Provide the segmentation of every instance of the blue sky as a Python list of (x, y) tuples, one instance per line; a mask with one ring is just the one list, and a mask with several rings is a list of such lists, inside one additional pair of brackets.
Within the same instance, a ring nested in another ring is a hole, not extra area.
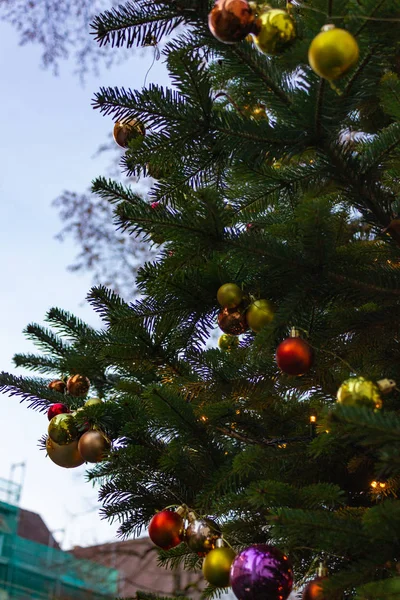
[[(0, 22), (0, 66), (2, 93), (0, 104), (0, 128), (2, 139), (0, 146), (0, 162), (2, 173), (0, 181), (0, 251), (2, 287), (0, 297), (0, 370), (23, 374), (12, 365), (12, 355), (17, 352), (33, 352), (35, 347), (21, 335), (24, 328), (30, 322), (43, 323), (43, 317), (50, 307), (57, 306), (70, 311), (94, 325), (99, 323), (95, 314), (88, 305), (81, 305), (91, 284), (91, 276), (70, 273), (65, 269), (74, 259), (76, 249), (70, 240), (62, 244), (53, 238), (61, 228), (56, 210), (51, 207), (52, 200), (64, 190), (84, 191), (96, 175), (106, 174), (109, 157), (92, 158), (99, 145), (105, 142), (112, 128), (112, 121), (91, 108), (92, 95), (102, 85), (142, 88), (145, 74), (152, 61), (152, 49), (135, 56), (127, 62), (108, 71), (104, 68), (99, 76), (88, 77), (85, 87), (81, 86), (76, 76), (72, 75), (73, 65), (63, 64), (59, 78), (40, 68), (40, 49), (30, 45), (19, 47), (16, 32), (9, 26)], [(112, 539), (116, 528), (101, 520), (95, 507), (97, 493), (85, 480), (85, 467), (69, 470), (57, 467), (37, 447), (37, 440), (47, 431), (47, 417), (28, 409), (15, 398), (1, 395), (0, 477), (8, 478), (12, 463), (26, 462), (27, 467), (20, 506), (40, 513), (52, 531), (59, 530), (54, 536), (66, 547), (92, 544)], [(148, 77), (148, 82), (167, 83), (162, 63), (156, 63)]]

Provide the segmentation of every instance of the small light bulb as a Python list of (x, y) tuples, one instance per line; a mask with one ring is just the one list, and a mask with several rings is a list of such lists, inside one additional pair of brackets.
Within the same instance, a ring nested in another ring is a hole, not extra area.
[(372, 481), (371, 483), (371, 487), (374, 488), (376, 488), (378, 484), (378, 482), (376, 481)]
[(311, 423), (315, 423), (317, 419), (318, 418), (314, 415), (311, 415), (310, 417), (310, 421)]

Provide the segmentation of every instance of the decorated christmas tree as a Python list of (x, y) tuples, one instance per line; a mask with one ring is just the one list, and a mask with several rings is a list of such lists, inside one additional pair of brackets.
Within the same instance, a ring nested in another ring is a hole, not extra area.
[(157, 44), (170, 72), (171, 88), (153, 85), (141, 90), (101, 88), (93, 103), (110, 121), (117, 143), (126, 148), (122, 168), (129, 176), (154, 178), (148, 196), (100, 177), (92, 189), (115, 206), (115, 225), (133, 236), (142, 236), (159, 250), (156, 259), (141, 266), (137, 281), (141, 299), (131, 302), (100, 286), (89, 291), (88, 300), (105, 324), (97, 331), (61, 309), (51, 309), (46, 318), (49, 328), (31, 323), (25, 332), (43, 350), (41, 355), (17, 355), (14, 363), (41, 375), (21, 378), (2, 373), (0, 387), (51, 418), (45, 444), (50, 459), (65, 468), (93, 462), (90, 478), (99, 480), (104, 517), (120, 520), (120, 536), (134, 536), (147, 529), (167, 569), (182, 563), (187, 569), (203, 567), (207, 597), (230, 585), (239, 600), (287, 600), (293, 583), (306, 600), (390, 600), (400, 597), (400, 414), (400, 244), (400, 0), (316, 0), (287, 4), (221, 0), (138, 0), (100, 14), (92, 26), (98, 43), (116, 48)]

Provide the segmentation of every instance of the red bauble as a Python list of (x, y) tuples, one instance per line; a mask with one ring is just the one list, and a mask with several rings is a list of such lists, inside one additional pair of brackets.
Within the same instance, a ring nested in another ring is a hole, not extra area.
[(209, 14), (208, 21), (209, 27), (211, 32), (219, 41), (230, 44), (242, 41), (253, 29), (255, 21), (255, 16), (247, 0), (217, 0), (213, 8)]
[(153, 543), (164, 550), (168, 550), (178, 545), (182, 542), (184, 534), (184, 522), (182, 516), (177, 512), (168, 510), (164, 510), (157, 513), (150, 522), (148, 530), (149, 536)]
[(156, 209), (160, 206), (160, 202), (156, 201), (155, 201), (151, 203), (150, 206), (152, 209)]
[(312, 349), (306, 341), (298, 337), (290, 337), (279, 344), (276, 353), (276, 360), (279, 368), (285, 373), (291, 375), (301, 375), (307, 372), (311, 368), (313, 360), (313, 354)]
[(302, 600), (325, 600), (325, 596), (323, 595), (323, 591), (321, 583), (327, 578), (325, 577), (317, 577), (309, 583), (304, 590), (302, 596)]
[(61, 414), (69, 413), (70, 411), (68, 407), (65, 404), (61, 403), (55, 403), (49, 407), (47, 415), (50, 422), (54, 416)]

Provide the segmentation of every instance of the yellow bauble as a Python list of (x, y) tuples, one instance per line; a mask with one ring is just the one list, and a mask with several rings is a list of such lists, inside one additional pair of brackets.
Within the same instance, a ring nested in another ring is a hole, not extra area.
[(263, 299), (255, 300), (249, 307), (246, 313), (246, 317), (247, 323), (251, 329), (255, 332), (259, 332), (264, 326), (268, 324), (273, 320), (275, 311), (274, 306), (269, 300)]
[(308, 56), (310, 65), (316, 74), (323, 78), (330, 80), (335, 80), (345, 73), (357, 63), (359, 56), (359, 48), (356, 40), (348, 31), (329, 25), (324, 28), (313, 40), (310, 46)]
[(376, 383), (373, 382), (362, 377), (351, 377), (343, 382), (337, 393), (337, 402), (349, 406), (363, 406), (378, 409), (382, 408), (382, 402), (380, 390)]
[(49, 458), (58, 466), (66, 468), (74, 468), (83, 464), (84, 460), (78, 450), (78, 441), (76, 440), (68, 444), (62, 445), (56, 444), (49, 436), (46, 441), (46, 448)]
[(202, 569), (204, 577), (208, 582), (217, 587), (229, 587), (230, 569), (233, 561), (236, 555), (233, 549), (226, 547), (217, 547), (209, 552), (204, 559)]
[(266, 54), (274, 55), (280, 52), (295, 38), (296, 34), (294, 21), (286, 11), (279, 9), (270, 9), (260, 14), (255, 24), (254, 43), (260, 51)]
[(218, 341), (218, 345), (220, 349), (226, 351), (230, 351), (235, 348), (237, 348), (239, 344), (239, 340), (237, 336), (228, 334), (223, 334), (219, 337)]
[(237, 284), (233, 283), (228, 283), (221, 286), (218, 290), (217, 295), (217, 299), (220, 305), (225, 308), (234, 308), (238, 306), (241, 302), (243, 298), (243, 293), (241, 289)]

